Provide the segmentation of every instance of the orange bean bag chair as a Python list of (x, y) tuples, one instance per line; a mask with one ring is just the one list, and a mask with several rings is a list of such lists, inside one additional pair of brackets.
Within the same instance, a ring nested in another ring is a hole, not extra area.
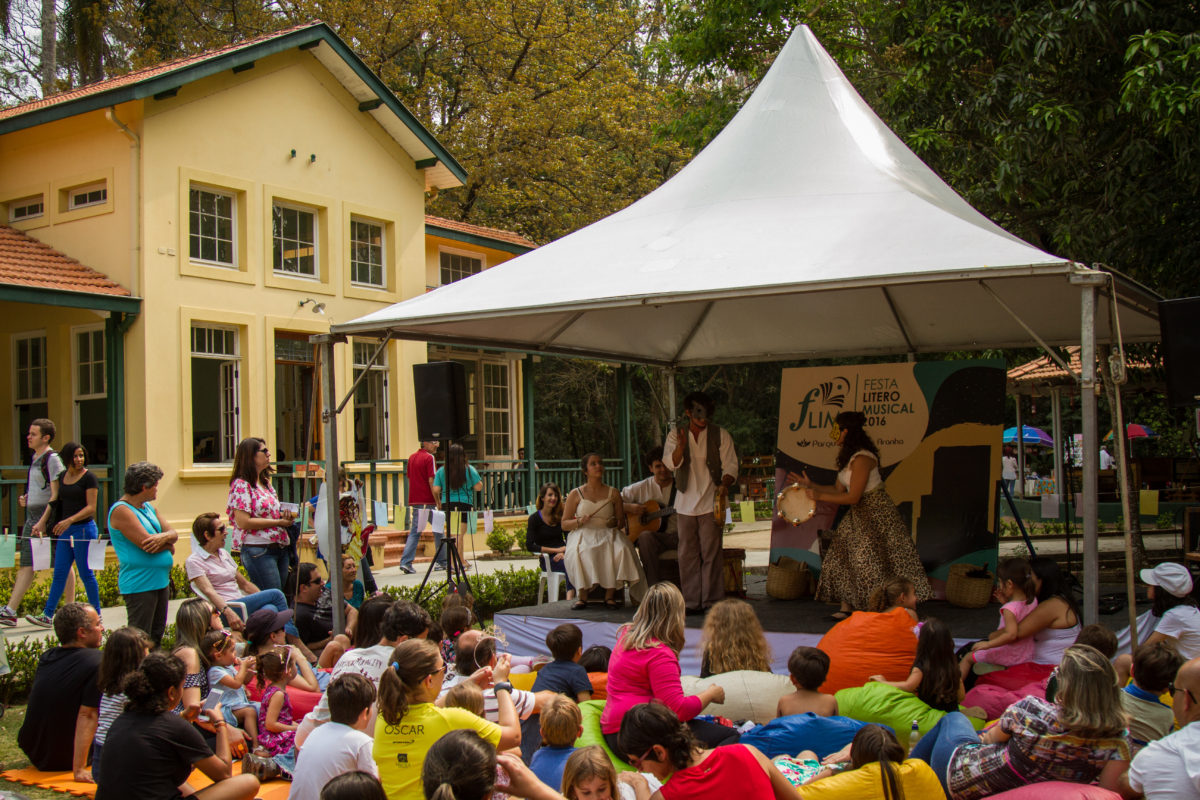
[[(297, 723), (315, 707), (319, 701), (322, 693), (303, 690), (292, 687), (287, 689), (287, 696), (291, 704), (293, 718)], [(250, 680), (245, 685), (248, 698), (256, 702), (261, 700), (262, 692), (259, 688), (256, 681)]]
[(864, 685), (871, 675), (881, 674), (888, 680), (904, 680), (909, 676), (916, 653), (917, 638), (913, 631), (915, 622), (906, 609), (896, 608), (880, 613), (859, 611), (838, 623), (822, 637), (817, 647), (830, 657), (830, 668), (825, 683), (819, 688), (822, 693), (833, 693), (840, 690)]

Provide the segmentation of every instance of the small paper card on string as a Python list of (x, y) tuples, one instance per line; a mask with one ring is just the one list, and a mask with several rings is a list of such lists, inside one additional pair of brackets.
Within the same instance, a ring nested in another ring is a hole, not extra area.
[(1139, 514), (1142, 516), (1157, 516), (1159, 513), (1159, 494), (1158, 490), (1140, 490), (1139, 495)]
[(0, 568), (10, 568), (15, 566), (16, 562), (16, 549), (18, 537), (16, 534), (7, 534), (5, 535), (0, 535)]
[(748, 522), (752, 522), (755, 520), (754, 509), (754, 502), (751, 500), (742, 500), (739, 505), (741, 518), (742, 523)]
[(105, 568), (106, 545), (106, 541), (101, 539), (88, 541), (88, 554), (87, 559), (88, 567), (94, 571), (101, 571)]
[(373, 507), (374, 513), (374, 522), (377, 527), (384, 527), (388, 525), (388, 511), (387, 513), (388, 504), (383, 501), (374, 501)]
[(484, 530), (485, 534), (491, 534), (494, 529), (494, 522), (493, 511), (487, 508), (484, 512)]
[(728, 525), (733, 524), (732, 513), (732, 508), (726, 505), (725, 513), (725, 517), (724, 524)]
[(417, 509), (418, 520), (417, 532), (419, 533), (424, 531), (426, 527), (430, 522), (432, 509), (425, 508)]
[(403, 505), (398, 504), (393, 507), (393, 517), (396, 527), (404, 527), (406, 519), (405, 508)]
[(433, 509), (431, 511), (432, 528), (434, 533), (444, 533), (445, 531), (446, 515), (444, 511)]
[(478, 512), (473, 510), (467, 513), (467, 534), (472, 535), (478, 531)]
[(1060, 496), (1057, 494), (1045, 494), (1041, 496), (1041, 517), (1044, 519), (1058, 519), (1060, 508)]
[(529, 503), (526, 510), (528, 515), (531, 515), (537, 511), (536, 504), (532, 503)]
[(452, 511), (449, 515), (449, 527), (448, 531), (449, 535), (458, 535), (460, 531), (462, 520), (462, 512), (458, 511)]
[(48, 538), (34, 538), (30, 540), (32, 555), (32, 567), (35, 571), (39, 571), (49, 569), (51, 565), (51, 540)]

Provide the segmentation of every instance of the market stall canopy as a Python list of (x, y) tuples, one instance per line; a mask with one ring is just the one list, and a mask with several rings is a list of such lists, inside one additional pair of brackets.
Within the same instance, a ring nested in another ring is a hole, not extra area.
[[(1072, 282), (1097, 273), (1031, 246), (1008, 233), (973, 209), (901, 142), (865, 103), (807, 27), (796, 29), (756, 91), (726, 128), (679, 173), (646, 197), (599, 222), (481, 273), (331, 329), (337, 334), (382, 335), (389, 331), (398, 338), (666, 365), (1027, 346), (1037, 339), (1054, 346), (1080, 342), (1081, 290)], [(1124, 341), (1157, 340), (1156, 294), (1116, 274), (1106, 273), (1095, 314), (1097, 340), (1111, 341), (1109, 303), (1116, 297)]]

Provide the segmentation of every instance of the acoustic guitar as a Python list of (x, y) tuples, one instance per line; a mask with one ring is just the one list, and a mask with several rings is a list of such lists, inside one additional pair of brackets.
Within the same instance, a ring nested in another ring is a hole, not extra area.
[(635, 543), (640, 535), (645, 531), (658, 529), (661, 523), (658, 521), (677, 513), (673, 506), (663, 507), (656, 501), (650, 500), (643, 504), (645, 510), (640, 515), (631, 513), (627, 515), (628, 529), (628, 535), (631, 543)]

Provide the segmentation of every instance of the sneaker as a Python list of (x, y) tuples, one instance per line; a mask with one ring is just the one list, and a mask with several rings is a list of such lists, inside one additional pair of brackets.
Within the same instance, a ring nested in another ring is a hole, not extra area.
[(413, 574), (416, 572), (415, 568), (409, 565), (400, 565), (400, 570), (407, 574)]
[(436, 571), (445, 571), (446, 567), (442, 564), (436, 564), (436, 562), (433, 568)]
[(261, 782), (270, 780), (278, 776), (280, 771), (278, 765), (268, 756), (263, 756), (253, 753), (249, 753), (242, 758), (242, 774), (251, 774)]
[(26, 615), (25, 618), (28, 622), (37, 626), (45, 628), (49, 628), (53, 626), (53, 618), (44, 614), (37, 615)]
[(17, 614), (5, 605), (0, 611), (0, 624), (9, 627), (15, 627), (17, 623)]

